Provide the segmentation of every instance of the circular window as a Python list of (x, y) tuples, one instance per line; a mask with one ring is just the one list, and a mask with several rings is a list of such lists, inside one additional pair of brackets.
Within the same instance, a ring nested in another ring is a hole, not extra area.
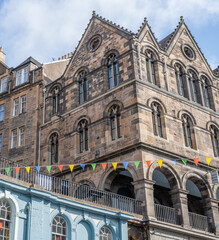
[(188, 45), (184, 45), (182, 48), (183, 54), (190, 60), (194, 60), (195, 58), (195, 53), (193, 49), (189, 46)]
[(101, 43), (101, 39), (102, 40), (100, 35), (96, 35), (94, 36), (89, 40), (88, 45), (88, 51), (92, 52), (96, 51), (99, 47)]

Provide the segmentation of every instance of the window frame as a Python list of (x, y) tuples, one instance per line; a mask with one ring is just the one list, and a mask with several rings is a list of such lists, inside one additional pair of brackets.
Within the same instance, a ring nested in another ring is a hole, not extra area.
[[(113, 234), (110, 228), (104, 225), (104, 226), (101, 227), (99, 231), (99, 240), (112, 240), (114, 239)], [(107, 230), (107, 231), (104, 230), (108, 229)], [(108, 231), (109, 233), (106, 232)]]
[(163, 115), (163, 111), (159, 103), (155, 102), (154, 102), (151, 104), (152, 108), (152, 119), (153, 125), (154, 135), (162, 138), (165, 138), (164, 132), (164, 128), (165, 128), (163, 120), (162, 121)]
[[(60, 215), (56, 215), (53, 219), (51, 225), (52, 240), (54, 236), (56, 240), (56, 237), (61, 237), (61, 239), (66, 240), (68, 239), (68, 223), (65, 218)], [(65, 225), (64, 227), (63, 226), (63, 222), (62, 225), (60, 219), (65, 220), (63, 221)], [(59, 232), (58, 228), (62, 229), (61, 232), (62, 233), (57, 233)], [(63, 232), (63, 227), (65, 230), (67, 232), (63, 233)], [(54, 227), (55, 226), (55, 231), (53, 231)], [(56, 221), (55, 225), (54, 223), (54, 221)], [(58, 221), (57, 219), (58, 217)], [(61, 224), (61, 228), (60, 226)]]
[(21, 69), (17, 71), (16, 72), (16, 86), (18, 86), (27, 82), (28, 82), (29, 72), (29, 67), (26, 67)]
[[(17, 135), (18, 135), (17, 132), (17, 127), (15, 130), (14, 128), (11, 132), (11, 149), (16, 148), (17, 144)], [(16, 134), (14, 134), (15, 132)]]
[(52, 135), (51, 133), (50, 140), (50, 149), (51, 165), (58, 163), (59, 157), (58, 159), (59, 151), (59, 138), (57, 133), (53, 133)]
[[(20, 99), (20, 114), (27, 112), (26, 111), (26, 95), (24, 95), (20, 97), (21, 101)], [(25, 101), (22, 100), (25, 99)]]
[(219, 157), (219, 130), (216, 126), (212, 125), (210, 127), (210, 131), (212, 144), (214, 155), (215, 157)]
[(3, 137), (2, 139), (2, 134), (0, 134), (0, 153), (2, 150), (2, 143)]
[(89, 146), (88, 130), (88, 121), (86, 119), (82, 119), (78, 124), (78, 128), (79, 140), (79, 153), (82, 153), (88, 151), (89, 147), (88, 144)]
[(184, 138), (185, 146), (190, 148), (192, 149), (196, 149), (195, 141), (195, 137), (192, 135), (194, 135), (193, 130), (194, 132), (193, 128), (193, 124), (191, 119), (188, 115), (184, 114), (182, 117), (182, 125)]
[[(0, 201), (0, 210), (1, 212), (5, 212), (5, 216), (7, 216), (3, 218), (1, 217), (0, 221), (2, 221), (2, 227), (1, 227), (3, 234), (1, 237), (3, 237), (5, 239), (11, 239), (13, 238), (12, 227), (13, 229), (12, 213), (12, 209), (11, 205), (7, 199), (1, 198)], [(4, 233), (6, 229), (7, 229), (9, 234), (9, 236)], [(6, 222), (8, 225), (8, 227), (6, 228)]]
[[(14, 99), (13, 102), (13, 115), (14, 117), (19, 115), (19, 97), (18, 97)], [(17, 100), (17, 104), (16, 102)]]
[(108, 83), (109, 89), (111, 89), (118, 86), (119, 84), (119, 73), (118, 62), (117, 55), (115, 53), (111, 53), (107, 58), (107, 67)]
[(4, 120), (4, 116), (5, 104), (1, 104), (3, 105), (0, 105), (0, 122)]
[(20, 127), (18, 133), (18, 146), (20, 147), (25, 145), (25, 127), (23, 126), (24, 127)]
[(1, 79), (1, 86), (0, 93), (6, 92), (7, 91), (7, 87), (8, 79), (9, 78), (5, 77)]

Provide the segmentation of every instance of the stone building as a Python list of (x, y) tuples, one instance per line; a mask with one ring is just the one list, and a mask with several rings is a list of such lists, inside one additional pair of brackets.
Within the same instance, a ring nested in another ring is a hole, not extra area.
[[(99, 16), (94, 12), (92, 17), (63, 74), (52, 81), (46, 82), (41, 78), (43, 86), (39, 92), (40, 105), (38, 117), (38, 133), (34, 147), (36, 154), (35, 163), (42, 166), (55, 165), (50, 173), (62, 179), (61, 188), (67, 190), (68, 196), (70, 187), (68, 181), (78, 183), (86, 189), (92, 189), (92, 193), (87, 199), (97, 190), (104, 194), (108, 193), (111, 198), (111, 206), (117, 208), (126, 208), (126, 211), (141, 214), (129, 221), (129, 240), (144, 239), (216, 239), (219, 234), (219, 219), (218, 206), (219, 202), (218, 177), (216, 182), (212, 182), (212, 172), (218, 173), (219, 161), (219, 98), (218, 94), (219, 78), (219, 68), (212, 70), (182, 18), (174, 31), (164, 39), (158, 42), (145, 19), (137, 34), (131, 32)], [(74, 171), (70, 171), (68, 164), (75, 164)], [(92, 163), (97, 163), (95, 171), (93, 171)], [(101, 163), (107, 163), (105, 171), (102, 167)], [(57, 165), (64, 165), (61, 173)], [(206, 163), (206, 158), (211, 158), (210, 165)], [(120, 206), (113, 200), (118, 197)], [(86, 164), (85, 170), (81, 168), (80, 164)], [(112, 163), (118, 163), (115, 171)], [(136, 161), (140, 163), (138, 167), (134, 166)], [(162, 160), (161, 168), (157, 160)]]

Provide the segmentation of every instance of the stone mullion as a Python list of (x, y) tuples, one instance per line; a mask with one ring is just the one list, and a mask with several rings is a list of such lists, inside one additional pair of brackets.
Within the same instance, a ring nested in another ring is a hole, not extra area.
[(188, 99), (191, 100), (192, 100), (191, 91), (189, 81), (189, 77), (186, 73), (185, 76), (185, 78), (186, 82), (185, 80), (186, 84), (186, 91), (187, 89), (186, 94)]
[(177, 86), (179, 95), (182, 95), (181, 88), (180, 75), (178, 71), (176, 73), (177, 80), (176, 78), (177, 82)]
[(197, 97), (198, 97), (197, 101), (203, 106), (205, 106), (204, 95), (203, 97), (204, 92), (203, 94), (202, 84), (200, 80), (198, 79), (196, 80), (197, 86), (196, 84), (198, 92), (196, 93), (198, 93)]

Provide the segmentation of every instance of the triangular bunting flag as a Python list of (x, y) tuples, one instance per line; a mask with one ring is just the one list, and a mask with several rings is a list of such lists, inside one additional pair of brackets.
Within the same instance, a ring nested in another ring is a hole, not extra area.
[(193, 159), (196, 165), (197, 166), (198, 166), (199, 158), (195, 158)]
[(114, 162), (112, 163), (114, 170), (116, 170), (117, 164), (117, 162)]
[(140, 161), (135, 161), (135, 165), (137, 169), (140, 163)]
[(211, 159), (212, 158), (206, 158), (207, 164), (210, 165)]
[(105, 171), (107, 164), (108, 163), (101, 163), (103, 170)]
[(163, 160), (157, 160), (158, 163), (161, 169), (162, 165)]
[(39, 174), (40, 171), (41, 166), (40, 168), (40, 166), (36, 166), (36, 169)]
[(11, 168), (5, 168), (5, 170), (8, 176), (10, 169)]
[(80, 164), (81, 168), (82, 166), (83, 172), (85, 168), (85, 164)]
[(64, 165), (58, 165), (58, 166), (60, 170), (60, 172), (62, 172), (63, 166)]
[(30, 167), (25, 167), (26, 170), (29, 175)]
[(185, 158), (183, 158), (181, 159), (185, 166), (187, 163), (187, 159)]
[(51, 166), (46, 166), (49, 173), (50, 173), (51, 169)]
[(96, 167), (96, 163), (92, 163), (91, 165), (93, 169), (94, 171)]
[(129, 162), (124, 162), (123, 164), (125, 168), (126, 169), (127, 169), (128, 163)]
[(72, 173), (73, 171), (74, 165), (69, 165), (69, 167), (71, 171)]
[(146, 161), (146, 163), (148, 167), (149, 168), (151, 161)]
[(17, 173), (18, 174), (19, 174), (20, 168), (21, 167), (17, 167), (15, 168)]
[(172, 161), (176, 163), (176, 160), (174, 159), (169, 159)]

